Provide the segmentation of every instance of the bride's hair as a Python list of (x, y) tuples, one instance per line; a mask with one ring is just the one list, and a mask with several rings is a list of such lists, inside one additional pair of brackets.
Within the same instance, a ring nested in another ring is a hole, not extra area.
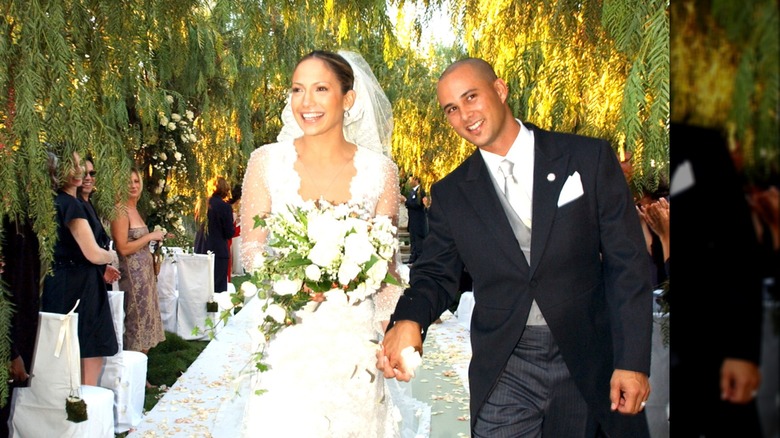
[(303, 62), (309, 59), (318, 59), (324, 62), (329, 69), (335, 74), (340, 84), (341, 84), (342, 94), (346, 94), (348, 91), (353, 89), (354, 81), (355, 80), (353, 70), (348, 61), (343, 57), (337, 53), (321, 50), (315, 50), (306, 55), (299, 60), (296, 65), (295, 69)]
[[(345, 113), (343, 130), (346, 139), (362, 147), (390, 156), (391, 137), (393, 127), (392, 106), (368, 64), (359, 53), (347, 51), (332, 52), (317, 50), (306, 55), (297, 62), (296, 67), (305, 60), (314, 58), (322, 60), (336, 75), (342, 87), (342, 92), (346, 94), (351, 88), (356, 94), (353, 106)], [(289, 94), (281, 116), (283, 124), (282, 129), (277, 137), (277, 141), (293, 140), (303, 135), (303, 131), (297, 123), (291, 109)]]

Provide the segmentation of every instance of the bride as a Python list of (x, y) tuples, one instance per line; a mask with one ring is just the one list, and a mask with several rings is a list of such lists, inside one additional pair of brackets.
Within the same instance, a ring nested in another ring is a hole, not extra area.
[[(244, 178), (241, 218), (264, 217), (313, 200), (325, 200), (332, 204), (357, 203), (375, 216), (388, 216), (396, 224), (399, 208), (398, 168), (388, 157), (392, 127), (392, 110), (389, 102), (364, 59), (353, 52), (314, 51), (300, 59), (293, 73), (289, 99), (282, 115), (284, 125), (276, 143), (266, 145), (252, 152)], [(284, 328), (268, 345), (263, 357), (269, 370), (258, 374), (254, 386), (258, 393), (251, 393), (245, 412), (244, 435), (248, 436), (375, 437), (401, 437), (399, 401), (415, 402), (388, 389), (388, 384), (375, 369), (375, 349), (402, 289), (386, 283), (374, 296), (349, 306), (330, 303), (319, 294), (311, 299), (322, 302), (315, 309), (298, 311), (301, 323)], [(241, 255), (244, 266), (251, 267), (266, 243), (267, 230), (259, 227), (244, 232)], [(402, 415), (406, 422), (415, 415)], [(391, 266), (391, 272), (397, 274), (396, 266)]]

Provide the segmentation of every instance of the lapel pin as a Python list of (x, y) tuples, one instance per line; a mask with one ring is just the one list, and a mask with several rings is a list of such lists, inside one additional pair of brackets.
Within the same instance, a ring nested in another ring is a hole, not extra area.
[(547, 180), (550, 182), (554, 181), (555, 179), (556, 178), (554, 173), (549, 173), (547, 176)]

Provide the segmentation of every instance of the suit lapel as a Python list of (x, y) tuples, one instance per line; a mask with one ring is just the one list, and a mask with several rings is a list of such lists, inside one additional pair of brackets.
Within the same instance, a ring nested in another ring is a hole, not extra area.
[(544, 252), (551, 228), (557, 209), (557, 202), (558, 196), (568, 176), (566, 173), (569, 160), (569, 156), (561, 152), (555, 143), (554, 137), (548, 132), (540, 129), (531, 124), (524, 124), (534, 132), (535, 149), (533, 187), (533, 218), (531, 256), (531, 276), (532, 276)]
[(459, 184), (461, 190), (470, 205), (472, 205), (485, 227), (485, 232), (493, 236), (501, 236), (496, 240), (498, 246), (519, 269), (528, 269), (528, 265), (518, 244), (513, 231), (499, 200), (488, 170), (478, 150), (468, 158), (469, 165), (466, 179)]

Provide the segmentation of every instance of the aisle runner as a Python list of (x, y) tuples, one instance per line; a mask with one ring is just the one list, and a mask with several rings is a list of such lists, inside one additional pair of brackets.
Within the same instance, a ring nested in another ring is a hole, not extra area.
[[(238, 436), (237, 429), (230, 435), (218, 435), (214, 432), (216, 419), (223, 403), (232, 399), (237, 389), (237, 384), (234, 379), (248, 362), (251, 348), (250, 334), (256, 331), (256, 322), (249, 318), (260, 311), (252, 308), (262, 300), (252, 299), (243, 310), (230, 319), (228, 323), (209, 344), (187, 370), (158, 402), (152, 411), (148, 412), (135, 431), (129, 437), (205, 437)], [(233, 423), (234, 427), (238, 428), (240, 424)]]
[(417, 375), (412, 381), (412, 391), (415, 397), (431, 405), (431, 438), (457, 438), (470, 436), (469, 395), (467, 373), (471, 352), (468, 332), (451, 313), (447, 312), (442, 316), (443, 323), (430, 325), (424, 345), (423, 361)]
[(467, 395), (469, 391), (468, 384), (468, 366), (472, 355), (469, 331), (455, 318), (451, 312), (447, 311), (441, 316), (442, 323), (438, 324), (431, 324), (428, 335), (436, 342), (438, 350), (435, 354), (442, 356), (433, 358), (426, 354), (427, 358), (439, 362), (443, 361), (447, 362), (456, 373), (462, 383)]

